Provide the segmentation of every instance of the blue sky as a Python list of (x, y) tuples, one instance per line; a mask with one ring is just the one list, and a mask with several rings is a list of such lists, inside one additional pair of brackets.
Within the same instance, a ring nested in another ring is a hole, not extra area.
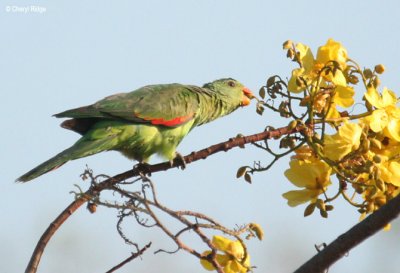
[[(371, 67), (382, 62), (388, 69), (380, 80), (398, 94), (400, 69), (399, 4), (395, 1), (382, 1), (378, 4), (370, 1), (229, 1), (225, 0), (117, 1), (22, 1), (3, 1), (0, 5), (0, 97), (2, 102), (1, 189), (3, 195), (0, 201), (2, 220), (0, 239), (1, 272), (21, 272), (25, 267), (37, 241), (47, 226), (73, 199), (74, 184), (87, 187), (79, 178), (87, 163), (97, 173), (116, 174), (132, 167), (133, 163), (116, 153), (110, 152), (68, 163), (60, 169), (27, 184), (14, 184), (15, 178), (75, 142), (79, 136), (59, 127), (60, 120), (50, 116), (70, 108), (86, 105), (113, 93), (133, 90), (148, 84), (178, 82), (198, 85), (223, 77), (234, 77), (256, 92), (269, 76), (277, 74), (287, 78), (293, 67), (280, 47), (285, 40), (290, 39), (310, 45), (315, 50), (330, 37), (342, 42), (351, 57), (362, 65)], [(282, 174), (289, 164), (287, 158), (278, 163), (269, 172), (255, 175), (251, 185), (235, 179), (236, 168), (259, 160), (266, 163), (272, 158), (252, 147), (219, 154), (190, 165), (185, 171), (175, 170), (153, 175), (161, 200), (173, 209), (190, 209), (206, 213), (231, 227), (253, 221), (261, 224), (265, 230), (265, 241), (249, 241), (252, 263), (258, 267), (254, 272), (291, 272), (315, 253), (314, 244), (331, 241), (358, 221), (358, 213), (343, 202), (336, 202), (335, 209), (326, 220), (316, 215), (306, 218), (302, 216), (304, 207), (292, 208), (287, 206), (280, 194), (292, 188)], [(66, 222), (49, 244), (44, 255), (38, 272), (103, 272), (128, 256), (131, 250), (117, 235), (115, 212), (101, 207), (93, 216), (83, 208)], [(180, 145), (179, 151), (183, 154), (223, 141), (239, 133), (250, 134), (262, 131), (267, 125), (284, 126), (288, 122), (271, 113), (257, 116), (254, 105), (212, 123), (195, 129)], [(396, 221), (391, 232), (382, 232), (358, 247), (331, 268), (329, 272), (394, 272), (397, 268), (396, 261), (400, 258), (398, 233), (400, 228)], [(143, 244), (153, 241), (153, 249), (138, 260), (124, 267), (120, 272), (196, 272), (205, 272), (194, 258), (183, 252), (173, 255), (152, 253), (159, 248), (174, 249), (172, 242), (155, 229), (144, 229), (132, 223), (127, 227), (133, 239)], [(20, 10), (25, 7), (30, 9), (26, 14)], [(30, 6), (41, 7), (41, 13)]]

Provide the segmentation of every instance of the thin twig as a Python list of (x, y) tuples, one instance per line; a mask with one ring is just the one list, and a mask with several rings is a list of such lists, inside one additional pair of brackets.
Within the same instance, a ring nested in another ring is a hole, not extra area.
[(150, 242), (137, 252), (135, 253), (131, 253), (131, 256), (126, 259), (117, 265), (112, 268), (108, 271), (105, 273), (110, 273), (114, 272), (119, 269), (126, 264), (130, 262), (139, 256), (140, 256), (151, 246), (151, 242)]

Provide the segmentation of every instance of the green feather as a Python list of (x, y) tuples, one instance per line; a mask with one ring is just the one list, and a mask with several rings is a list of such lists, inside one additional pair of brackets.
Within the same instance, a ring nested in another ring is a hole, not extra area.
[(82, 137), (74, 145), (41, 164), (17, 179), (17, 181), (26, 182), (31, 180), (62, 165), (68, 161), (92, 155), (104, 151), (114, 150), (120, 152), (129, 158), (142, 162), (147, 162), (153, 154), (158, 154), (163, 157), (170, 160), (176, 156), (176, 148), (184, 137), (195, 127), (230, 113), (242, 105), (245, 94), (243, 85), (232, 79), (222, 79), (204, 85), (202, 88), (189, 85), (174, 84), (146, 86), (132, 92), (113, 95), (88, 106), (73, 109), (54, 115), (58, 117), (66, 117), (73, 118), (63, 122), (62, 127), (78, 132)]

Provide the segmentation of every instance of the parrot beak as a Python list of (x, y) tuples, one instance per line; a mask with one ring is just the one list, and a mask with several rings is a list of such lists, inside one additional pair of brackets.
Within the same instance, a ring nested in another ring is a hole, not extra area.
[(250, 100), (254, 98), (255, 97), (251, 91), (246, 87), (245, 86), (242, 90), (244, 95), (242, 99), (241, 107), (242, 106), (246, 106), (250, 104)]

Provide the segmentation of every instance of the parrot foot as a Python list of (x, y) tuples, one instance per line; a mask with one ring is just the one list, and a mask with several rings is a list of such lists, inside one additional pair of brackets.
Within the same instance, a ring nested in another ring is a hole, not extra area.
[(145, 162), (140, 162), (133, 166), (133, 169), (135, 169), (142, 175), (146, 175), (147, 173), (150, 177), (151, 175), (150, 167), (151, 165)]
[(186, 168), (186, 162), (184, 158), (180, 153), (176, 152), (176, 155), (174, 159), (170, 160), (170, 164), (172, 168), (174, 166), (181, 167), (182, 171), (183, 170)]

